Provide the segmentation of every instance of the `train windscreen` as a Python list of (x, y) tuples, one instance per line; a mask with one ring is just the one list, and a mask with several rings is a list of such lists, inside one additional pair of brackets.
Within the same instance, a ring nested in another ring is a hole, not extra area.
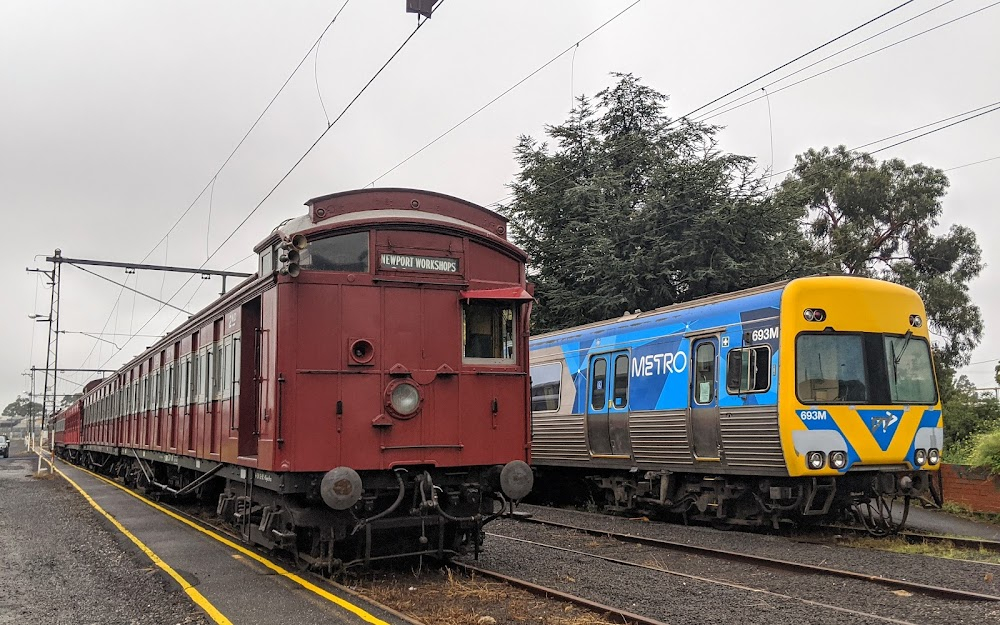
[(899, 335), (871, 333), (823, 332), (819, 333), (802, 333), (796, 339), (796, 393), (800, 402), (808, 405), (842, 403), (869, 405), (934, 404), (938, 399), (929, 346), (926, 340), (911, 334)]

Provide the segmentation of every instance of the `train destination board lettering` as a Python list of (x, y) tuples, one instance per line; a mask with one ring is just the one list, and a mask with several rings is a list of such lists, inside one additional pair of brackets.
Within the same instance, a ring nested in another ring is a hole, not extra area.
[(459, 269), (458, 259), (452, 258), (440, 258), (382, 253), (381, 258), (381, 267), (385, 269), (429, 271), (448, 273), (457, 273)]

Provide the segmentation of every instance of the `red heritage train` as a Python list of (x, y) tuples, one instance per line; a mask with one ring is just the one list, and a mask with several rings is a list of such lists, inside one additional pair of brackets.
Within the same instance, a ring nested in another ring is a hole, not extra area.
[(308, 201), (309, 214), (284, 222), (256, 247), (260, 270), (107, 378), (89, 383), (80, 401), (55, 417), (56, 449), (64, 458), (125, 479), (128, 483), (177, 495), (191, 494), (215, 505), (219, 515), (239, 528), (246, 541), (292, 551), (316, 568), (331, 570), (379, 558), (421, 553), (448, 555), (481, 546), (483, 524), (495, 516), (496, 502), (523, 498), (531, 489), (528, 356), (530, 297), (525, 274), (525, 254), (506, 239), (506, 218), (472, 203), (437, 193), (400, 189), (346, 191)]

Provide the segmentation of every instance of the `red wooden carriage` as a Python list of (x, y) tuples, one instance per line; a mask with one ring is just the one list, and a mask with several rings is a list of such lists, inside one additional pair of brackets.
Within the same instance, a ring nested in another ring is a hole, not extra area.
[(528, 344), (530, 301), (522, 251), (507, 241), (504, 217), (463, 200), (420, 190), (376, 189), (341, 193), (309, 200), (309, 214), (284, 222), (254, 249), (259, 255), (259, 272), (197, 314), (110, 377), (88, 389), (82, 400), (82, 433), (78, 442), (64, 437), (60, 448), (66, 456), (97, 466), (110, 467), (129, 480), (177, 494), (196, 493), (217, 503), (218, 512), (241, 527), (247, 540), (293, 550), (323, 568), (407, 552), (454, 552), (469, 544), (479, 548), (480, 526), (494, 514), (496, 500), (521, 498), (530, 490)]

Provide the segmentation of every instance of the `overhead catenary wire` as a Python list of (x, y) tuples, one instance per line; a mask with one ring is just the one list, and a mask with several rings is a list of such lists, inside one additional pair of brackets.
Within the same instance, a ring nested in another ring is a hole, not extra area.
[(175, 309), (186, 314), (190, 314), (188, 311), (174, 306), (168, 302), (133, 288), (129, 287), (123, 283), (120, 283), (95, 272), (78, 265), (71, 263), (67, 263), (79, 270), (121, 287), (134, 293), (142, 296), (153, 301)]
[(488, 108), (493, 104), (513, 91), (556, 61), (571, 51), (575, 52), (580, 44), (616, 20), (642, 1), (636, 0), (592, 30), (565, 49), (555, 55), (531, 72), (497, 95), (457, 123), (378, 176), (365, 186), (373, 186), (380, 180), (444, 138)]
[[(791, 84), (769, 92), (764, 96), (758, 96), (720, 112), (707, 116), (700, 116), (695, 120), (691, 118), (693, 114), (705, 108), (774, 73), (809, 54), (809, 52), (762, 74), (755, 79), (730, 92), (694, 109), (683, 115), (668, 122), (665, 128), (669, 128), (685, 121), (704, 121), (748, 105), (760, 99), (800, 84), (806, 81), (882, 51), (896, 45), (950, 24), (997, 5), (1000, 1), (975, 10), (899, 41), (808, 77)], [(831, 43), (887, 15), (909, 3), (908, 2), (876, 17), (812, 50), (814, 52)], [(543, 186), (539, 190), (543, 189), (568, 179), (585, 169), (581, 168)], [(487, 207), (500, 207), (503, 202), (513, 197), (513, 192), (485, 205)], [(641, 138), (622, 146), (627, 148), (640, 142)]]
[[(223, 171), (243, 145), (308, 58), (337, 20), (351, 0), (346, 0), (303, 56), (229, 154), (205, 186), (160, 239), (139, 262), (145, 262), (152, 254), (170, 235), (179, 225), (209, 189), (211, 188), (209, 218), (209, 226), (206, 230), (206, 256), (209, 248), (208, 235), (210, 228), (211, 201), (214, 196), (215, 184)], [(125, 289), (122, 289), (104, 324), (105, 328), (115, 313)], [(85, 363), (93, 354), (93, 349), (84, 361)]]
[[(834, 66), (815, 73), (790, 84), (781, 87), (770, 92), (772, 95), (793, 87), (800, 85), (808, 81), (879, 53), (916, 38), (944, 27), (996, 6), (1000, 5), (1000, 1), (998, 1), (932, 27), (902, 39)], [(718, 112), (697, 117), (696, 121), (702, 122), (724, 115), (760, 100), (764, 96), (759, 96)]]
[(759, 76), (695, 109), (689, 112), (684, 118), (688, 118), (695, 113), (714, 104), (767, 77), (822, 49), (851, 34), (883, 18), (912, 3), (915, 0), (908, 0), (881, 14), (864, 22), (863, 23), (792, 59)]
[[(766, 89), (789, 78), (863, 44), (941, 8), (956, 0), (945, 0), (945, 1), (918, 14), (906, 19), (839, 50), (823, 57), (798, 69), (766, 83), (762, 88)], [(695, 119), (700, 119), (721, 109), (728, 107), (745, 98), (752, 96), (756, 92), (752, 91), (733, 99), (699, 115)]]
[[(963, 118), (949, 124), (868, 153), (873, 154), (929, 135), (990, 113), (1000, 110), (1000, 100), (990, 104), (979, 107), (898, 133), (848, 149), (849, 153), (864, 147), (880, 143), (960, 117)], [(672, 220), (643, 232), (647, 236), (652, 236), (685, 223), (699, 217), (704, 217), (706, 213), (691, 212), (685, 216)], [(795, 168), (791, 168), (771, 175), (778, 175), (790, 172)], [(784, 273), (774, 278), (779, 279), (788, 273), (792, 268)], [(853, 159), (861, 158), (862, 154), (858, 153)], [(854, 248), (848, 251), (855, 251), (859, 248)]]
[(993, 161), (1000, 160), (1000, 155), (964, 164), (944, 169), (943, 171), (946, 172), (960, 169)]
[[(416, 26), (398, 47), (357, 93), (348, 103), (339, 114), (319, 135), (316, 139), (267, 193), (248, 213), (206, 259), (198, 268), (204, 267), (232, 238), (249, 220), (316, 147), (329, 132), (344, 116), (361, 96), (399, 54), (427, 22), (426, 18), (420, 21), (418, 17), (418, 22)], [(194, 278), (193, 273), (182, 284), (166, 301), (171, 302), (190, 282)], [(140, 328), (138, 332), (142, 331), (166, 306), (161, 306)], [(131, 341), (130, 339), (106, 361), (105, 365), (118, 355)], [(434, 7), (434, 13), (444, 4), (443, 0)], [(193, 293), (185, 307), (193, 300)]]
[[(895, 138), (900, 137), (953, 120), (960, 118), (958, 121), (900, 142), (868, 153), (873, 154), (884, 150), (933, 133), (997, 110), (1000, 105), (1000, 101), (995, 101), (989, 104), (978, 107), (919, 126), (850, 148), (848, 152), (855, 152), (864, 148), (881, 143)], [(791, 167), (781, 171), (770, 174), (769, 178), (791, 172), (795, 167)]]
[[(346, 0), (310, 47), (267, 104), (214, 174), (203, 188), (175, 222), (153, 248), (154, 251), (180, 223), (217, 179), (257, 126), (321, 41), (348, 5), (351, 0)], [(144, 263), (149, 254), (140, 261)]]

